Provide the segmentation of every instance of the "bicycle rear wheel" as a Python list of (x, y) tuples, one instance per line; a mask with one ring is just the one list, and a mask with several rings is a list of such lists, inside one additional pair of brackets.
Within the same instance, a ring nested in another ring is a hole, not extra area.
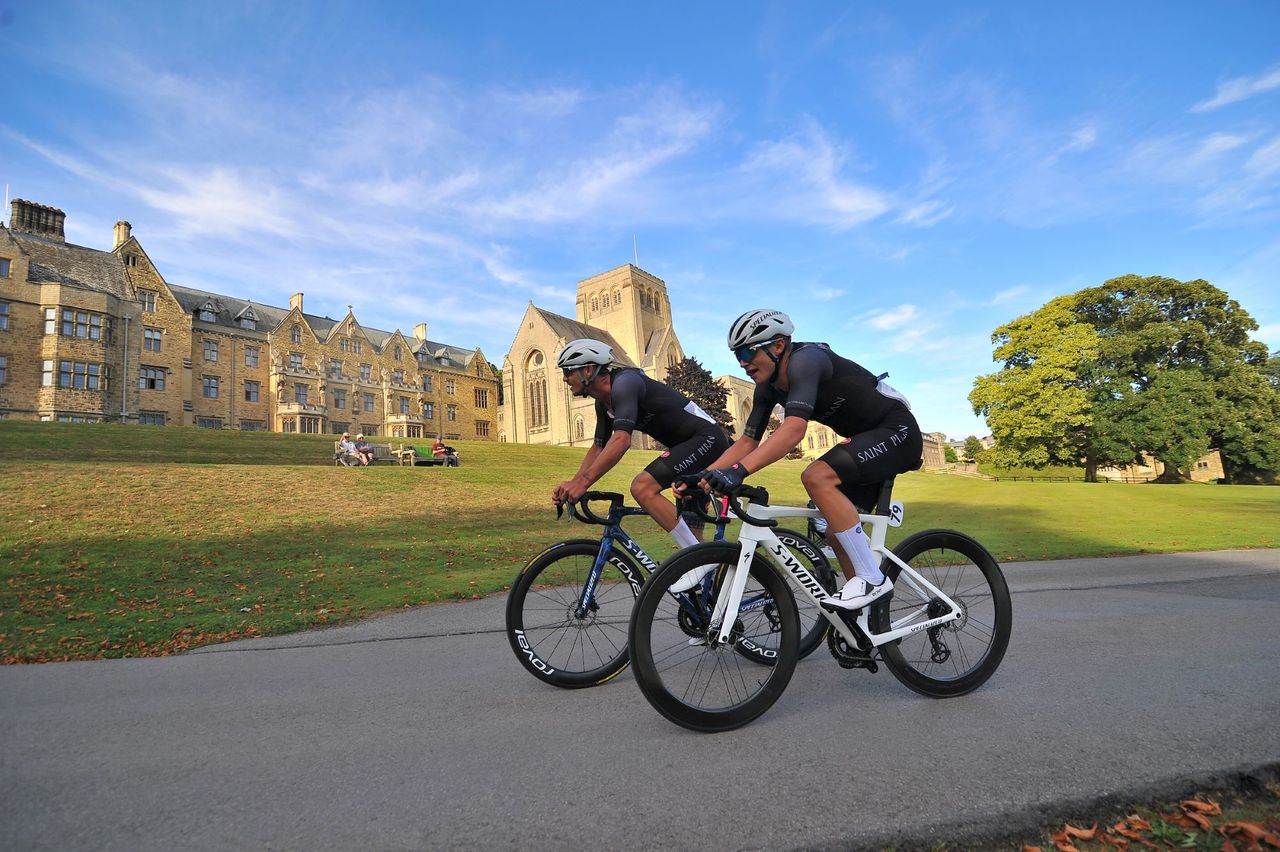
[[(982, 685), (995, 671), (1005, 654), (1011, 633), (1012, 611), (1007, 584), (995, 559), (982, 545), (967, 535), (949, 530), (927, 530), (908, 537), (894, 549), (894, 554), (958, 604), (963, 612), (959, 620), (913, 634), (879, 648), (886, 666), (900, 682), (917, 693), (932, 697), (953, 697), (967, 694)], [(868, 619), (873, 632), (881, 633), (946, 613), (945, 605), (926, 591), (914, 589), (896, 564), (886, 558), (881, 566), (895, 583), (893, 594), (873, 604)]]
[[(714, 566), (716, 578), (711, 595), (711, 607), (728, 588), (724, 579), (736, 562), (740, 547), (733, 543), (709, 542), (684, 549), (666, 561), (641, 590), (632, 615), (629, 635), (636, 679), (647, 700), (663, 716), (682, 727), (701, 732), (727, 731), (746, 724), (765, 712), (783, 692), (798, 662), (799, 628), (793, 595), (785, 580), (759, 555), (753, 560), (743, 600), (744, 610), (737, 614), (728, 643), (718, 643), (719, 626), (708, 623), (708, 611), (694, 605), (689, 594), (671, 594), (668, 589), (687, 571), (704, 566)], [(764, 603), (773, 605), (772, 617), (765, 616)]]
[(533, 559), (514, 581), (506, 605), (506, 628), (509, 641), (518, 661), (533, 675), (546, 683), (565, 688), (584, 688), (606, 682), (628, 666), (627, 625), (635, 597), (644, 581), (641, 569), (622, 551), (612, 549), (594, 591), (591, 608), (581, 617), (575, 611), (600, 548), (600, 541), (572, 540), (553, 545)]

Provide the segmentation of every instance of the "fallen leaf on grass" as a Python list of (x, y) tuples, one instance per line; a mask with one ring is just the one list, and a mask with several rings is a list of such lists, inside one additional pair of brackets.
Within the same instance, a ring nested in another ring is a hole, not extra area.
[(1225, 838), (1229, 840), (1234, 838), (1246, 841), (1250, 850), (1261, 849), (1261, 843), (1265, 843), (1274, 848), (1280, 849), (1280, 836), (1256, 822), (1242, 821), (1237, 821), (1224, 824), (1218, 827), (1218, 832)]

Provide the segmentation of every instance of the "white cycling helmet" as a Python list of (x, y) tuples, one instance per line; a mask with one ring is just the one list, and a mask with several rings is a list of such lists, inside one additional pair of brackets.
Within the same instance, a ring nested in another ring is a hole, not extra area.
[(732, 351), (744, 347), (769, 342), (780, 336), (792, 336), (795, 326), (786, 314), (778, 310), (759, 309), (746, 312), (737, 318), (732, 324), (728, 334), (728, 346)]
[(600, 341), (591, 339), (577, 339), (570, 342), (562, 349), (557, 358), (557, 366), (561, 369), (571, 369), (593, 365), (608, 367), (613, 361), (613, 350), (611, 346)]

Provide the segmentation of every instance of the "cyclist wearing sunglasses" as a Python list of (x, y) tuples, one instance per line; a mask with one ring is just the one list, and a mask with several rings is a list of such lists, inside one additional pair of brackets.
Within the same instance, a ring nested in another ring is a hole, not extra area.
[(698, 539), (691, 528), (702, 528), (701, 517), (691, 512), (681, 518), (672, 502), (661, 495), (679, 474), (701, 470), (725, 452), (731, 443), (726, 432), (714, 419), (680, 392), (647, 376), (640, 368), (613, 367), (613, 349), (607, 344), (589, 338), (570, 341), (556, 358), (566, 383), (574, 396), (594, 398), (597, 422), (593, 446), (589, 449), (576, 475), (553, 489), (553, 502), (557, 505), (575, 501), (620, 461), (631, 446), (632, 431), (643, 432), (669, 448), (637, 475), (631, 485), (631, 495), (682, 548), (697, 543)]
[[(864, 367), (835, 353), (824, 343), (792, 342), (793, 323), (785, 313), (769, 309), (745, 312), (732, 323), (727, 343), (745, 372), (756, 384), (752, 408), (741, 437), (704, 472), (703, 483), (716, 492), (732, 494), (748, 475), (784, 457), (804, 439), (809, 419), (827, 425), (845, 439), (805, 469), (801, 481), (828, 523), (827, 539), (836, 553), (847, 581), (829, 606), (856, 610), (892, 591), (892, 582), (882, 572), (861, 527), (858, 504), (870, 509), (876, 485), (893, 475), (920, 467), (922, 460), (922, 434), (905, 398)], [(761, 443), (768, 420), (777, 404), (784, 407), (784, 420), (778, 429)], [(673, 592), (690, 588), (702, 579), (693, 571), (672, 588)]]

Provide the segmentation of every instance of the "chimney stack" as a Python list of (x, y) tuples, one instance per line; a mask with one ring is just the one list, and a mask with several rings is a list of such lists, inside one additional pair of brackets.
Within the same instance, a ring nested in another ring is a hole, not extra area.
[(301, 313), (303, 310), (303, 293), (299, 292), (292, 295), (289, 303), (291, 309), (296, 308)]
[(63, 243), (65, 239), (64, 227), (65, 213), (61, 210), (21, 199), (14, 199), (11, 203), (10, 230), (28, 233)]
[(114, 237), (113, 250), (117, 249), (131, 238), (131, 225), (128, 221), (120, 220), (114, 225)]
[(416, 339), (421, 342), (425, 342), (427, 338), (427, 323), (418, 323), (413, 328), (413, 334)]

